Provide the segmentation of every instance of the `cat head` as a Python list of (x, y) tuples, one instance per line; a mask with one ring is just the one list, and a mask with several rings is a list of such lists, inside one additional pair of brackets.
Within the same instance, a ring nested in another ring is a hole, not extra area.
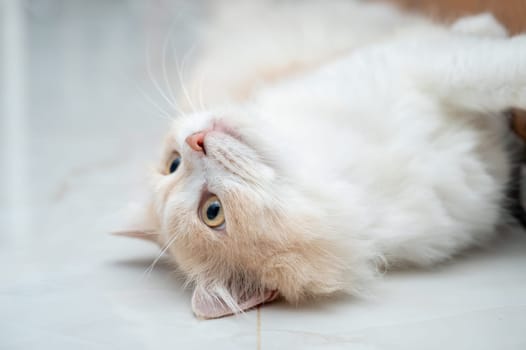
[(331, 220), (337, 214), (319, 189), (313, 189), (304, 184), (296, 166), (300, 156), (283, 148), (287, 140), (276, 139), (276, 132), (255, 116), (247, 118), (244, 111), (230, 110), (196, 114), (176, 119), (165, 141), (162, 159), (152, 178), (152, 193), (146, 216), (150, 226), (146, 238), (153, 239), (162, 246), (195, 288), (192, 299), (193, 312), (201, 318), (214, 318), (238, 312), (272, 300), (279, 295), (291, 302), (297, 302), (309, 297), (327, 294), (344, 289), (353, 279), (348, 276), (353, 260), (360, 259), (356, 246), (348, 247), (348, 240), (338, 238), (339, 231), (338, 220)]

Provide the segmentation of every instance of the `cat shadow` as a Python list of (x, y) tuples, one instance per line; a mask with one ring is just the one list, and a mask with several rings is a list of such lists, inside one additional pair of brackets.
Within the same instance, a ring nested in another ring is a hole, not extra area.
[(439, 275), (462, 271), (468, 268), (475, 268), (481, 266), (486, 266), (495, 260), (512, 259), (517, 256), (526, 256), (526, 232), (522, 229), (504, 233), (485, 246), (473, 247), (467, 249), (448, 260), (428, 267), (418, 267), (412, 266), (396, 267), (386, 270), (384, 278), (388, 278), (391, 276), (407, 276), (430, 275)]
[[(144, 270), (148, 268), (153, 262), (155, 258), (154, 256), (147, 256), (149, 257), (144, 257), (126, 258), (112, 261), (111, 264), (117, 267), (120, 267), (132, 269), (140, 269)], [(162, 272), (169, 272), (173, 268), (168, 262), (168, 257), (161, 257), (155, 266), (154, 270)]]
[[(484, 269), (498, 260), (509, 259), (519, 256), (526, 256), (526, 232), (522, 231), (504, 235), (495, 240), (488, 246), (469, 249), (449, 260), (429, 268), (417, 267), (395, 267), (383, 272), (382, 277), (374, 288), (378, 290), (373, 292), (376, 296), (360, 298), (341, 293), (338, 293), (328, 297), (315, 298), (296, 304), (291, 304), (280, 298), (273, 302), (263, 306), (266, 311), (292, 313), (306, 316), (311, 314), (335, 312), (344, 308), (359, 306), (365, 307), (383, 294), (382, 280), (393, 280), (401, 278), (408, 281), (411, 279), (439, 277), (445, 275), (457, 275), (476, 268)], [(185, 284), (184, 277), (169, 260), (168, 256), (163, 256), (159, 260), (150, 274), (150, 282), (159, 285), (167, 285), (184, 293), (189, 299), (191, 292)], [(150, 266), (156, 256), (143, 256), (139, 257), (127, 258), (112, 261), (110, 265), (121, 268), (137, 270), (138, 274), (144, 273)]]
[(341, 293), (336, 294), (319, 298), (315, 298), (304, 301), (297, 304), (290, 304), (281, 297), (270, 304), (263, 306), (266, 308), (272, 308), (266, 310), (306, 315), (311, 314), (325, 313), (330, 314), (334, 311), (351, 305), (355, 305), (364, 303), (367, 301)]
[(152, 269), (152, 265), (156, 257), (157, 256), (142, 256), (144, 257), (125, 258), (112, 261), (111, 265), (115, 267), (120, 268), (135, 270), (140, 274), (148, 278), (152, 283), (159, 284), (164, 284), (167, 282), (173, 285), (179, 290), (187, 290), (184, 277), (170, 261), (167, 256), (163, 256), (156, 262), (154, 267)]
[(323, 312), (329, 312), (343, 308), (368, 305), (376, 299), (381, 297), (383, 293), (388, 292), (388, 288), (382, 285), (383, 280), (403, 279), (409, 283), (411, 279), (440, 277), (449, 275), (454, 276), (476, 269), (487, 269), (498, 260), (513, 259), (519, 256), (526, 256), (526, 232), (521, 230), (511, 233), (507, 233), (496, 239), (487, 246), (468, 249), (449, 260), (431, 267), (395, 267), (382, 272), (381, 280), (372, 289), (373, 296), (361, 298), (343, 294), (338, 294), (328, 297), (314, 299), (295, 305), (288, 303), (281, 298), (272, 303), (271, 308), (281, 312), (301, 314), (305, 315)]

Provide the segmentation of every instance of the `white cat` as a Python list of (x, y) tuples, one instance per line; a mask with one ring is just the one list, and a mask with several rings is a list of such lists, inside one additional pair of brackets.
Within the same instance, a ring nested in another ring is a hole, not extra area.
[(238, 20), (221, 11), (200, 61), (196, 61), (194, 78), (206, 72), (203, 89), (200, 94), (209, 109), (177, 116), (167, 137), (158, 171), (153, 175), (151, 201), (147, 206), (144, 233), (128, 232), (158, 241), (195, 288), (192, 304), (196, 316), (210, 319), (241, 311), (281, 296), (292, 303), (341, 291), (357, 295), (367, 293), (368, 284), (377, 274), (378, 267), (409, 265), (426, 266), (446, 260), (467, 247), (484, 244), (496, 235), (496, 225), (509, 221), (506, 192), (512, 174), (511, 135), (504, 112), (512, 107), (526, 108), (526, 35), (507, 39), (504, 29), (489, 15), (464, 19), (449, 27), (436, 25), (417, 17), (403, 14), (389, 7), (351, 2), (306, 2), (256, 6), (237, 14)]

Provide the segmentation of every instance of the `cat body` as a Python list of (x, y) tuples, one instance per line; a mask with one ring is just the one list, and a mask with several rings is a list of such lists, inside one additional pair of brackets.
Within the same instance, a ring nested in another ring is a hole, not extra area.
[[(446, 260), (468, 247), (485, 244), (496, 235), (498, 224), (511, 221), (506, 209), (506, 192), (514, 164), (511, 156), (513, 143), (504, 111), (512, 107), (526, 108), (526, 37), (506, 38), (494, 19), (458, 22), (452, 29), (408, 17), (411, 24), (394, 33), (381, 35), (368, 43), (352, 44), (347, 52), (307, 61), (323, 62), (317, 65), (305, 64), (284, 79), (262, 79), (245, 93), (239, 94), (254, 77), (233, 79), (232, 85), (204, 100), (211, 108), (177, 117), (166, 141), (161, 164), (152, 181), (153, 187), (148, 220), (156, 239), (195, 286), (192, 306), (197, 316), (211, 318), (246, 309), (281, 296), (292, 303), (341, 291), (363, 296), (380, 268), (409, 265), (428, 266)], [(219, 226), (210, 218), (220, 210), (223, 217)], [(473, 34), (473, 26), (480, 28), (481, 35)]]

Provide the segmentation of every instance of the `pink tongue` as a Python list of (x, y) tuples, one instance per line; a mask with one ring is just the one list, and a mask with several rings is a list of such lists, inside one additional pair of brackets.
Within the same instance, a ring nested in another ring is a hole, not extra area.
[[(200, 286), (195, 288), (192, 298), (192, 308), (194, 313), (198, 318), (209, 319), (218, 318), (234, 314), (234, 311), (227, 306), (220, 298), (211, 298)], [(277, 298), (279, 292), (275, 291), (266, 291), (262, 294), (258, 294), (250, 297), (248, 299), (238, 303), (240, 309), (244, 311), (252, 308), (264, 303), (270, 302)]]

